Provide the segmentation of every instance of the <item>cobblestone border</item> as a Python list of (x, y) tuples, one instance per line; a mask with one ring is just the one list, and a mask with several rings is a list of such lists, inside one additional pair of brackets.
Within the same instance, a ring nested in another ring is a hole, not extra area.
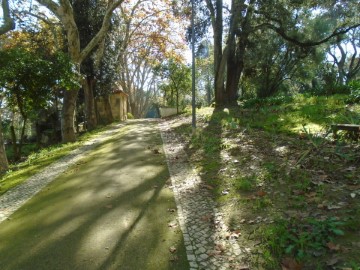
[(11, 189), (0, 197), (0, 223), (7, 219), (18, 209), (49, 183), (51, 182), (64, 172), (71, 166), (87, 155), (92, 150), (101, 143), (108, 139), (116, 132), (118, 132), (119, 128), (125, 125), (125, 123), (115, 125), (112, 129), (103, 132), (98, 136), (85, 142), (82, 146), (70, 152), (69, 154), (48, 166), (38, 173), (31, 177), (23, 183)]
[(236, 238), (232, 236), (223, 220), (223, 215), (218, 211), (209, 191), (203, 183), (200, 177), (190, 165), (182, 144), (176, 140), (176, 135), (172, 133), (168, 123), (162, 120), (159, 125), (163, 142), (163, 146), (170, 174), (172, 186), (178, 211), (178, 218), (183, 235), (187, 253), (187, 257), (190, 264), (190, 270), (201, 269), (221, 270), (234, 269), (250, 269), (241, 263), (242, 257), (246, 254), (237, 243)]

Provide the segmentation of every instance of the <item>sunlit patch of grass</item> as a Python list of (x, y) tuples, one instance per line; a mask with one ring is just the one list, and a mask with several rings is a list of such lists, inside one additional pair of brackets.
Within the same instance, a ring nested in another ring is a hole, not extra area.
[(256, 177), (254, 176), (250, 176), (246, 177), (239, 177), (233, 180), (233, 185), (236, 190), (241, 191), (247, 192), (252, 191), (255, 189), (256, 183)]
[[(192, 146), (189, 156), (194, 159), (199, 166), (203, 181), (211, 184), (214, 198), (229, 216), (233, 228), (242, 227), (245, 235), (245, 231), (257, 237), (261, 236), (261, 232), (253, 231), (253, 226), (247, 226), (259, 216), (259, 222), (255, 221), (258, 227), (273, 235), (262, 239), (265, 248), (260, 248), (258, 261), (254, 258), (250, 259), (255, 269), (278, 269), (283, 258), (288, 257), (303, 262), (312, 269), (323, 269), (332, 254), (325, 242), (330, 241), (329, 235), (344, 248), (351, 247), (351, 239), (342, 236), (342, 230), (351, 237), (355, 237), (360, 211), (344, 212), (346, 207), (327, 212), (327, 207), (338, 201), (350, 202), (348, 208), (359, 209), (358, 193), (346, 189), (346, 184), (356, 188), (360, 181), (357, 165), (360, 157), (355, 142), (353, 147), (340, 140), (335, 144), (326, 136), (332, 123), (360, 123), (360, 105), (345, 105), (346, 95), (322, 96), (312, 96), (298, 95), (289, 100), (285, 99), (280, 103), (263, 106), (244, 107), (210, 110), (214, 114), (201, 115), (202, 109), (198, 111), (200, 124), (197, 137), (193, 137)], [(338, 256), (353, 264), (358, 262), (355, 250)], [(315, 254), (321, 253), (321, 259), (311, 257), (315, 249)], [(249, 240), (244, 238), (242, 244), (246, 245)], [(336, 210), (336, 220), (331, 219)], [(337, 191), (340, 184), (345, 186)], [(271, 216), (270, 221), (264, 221)]]
[(258, 128), (270, 132), (281, 132), (287, 134), (295, 134), (302, 130), (304, 125), (311, 129), (312, 132), (321, 132), (334, 122), (344, 122), (345, 118), (352, 119), (345, 122), (356, 122), (359, 117), (359, 110), (356, 111), (356, 106), (353, 111), (347, 111), (345, 108), (345, 101), (347, 96), (343, 95), (336, 95), (328, 97), (320, 96), (311, 96), (297, 95), (291, 100), (285, 101), (281, 104), (273, 106), (268, 106), (256, 109), (256, 118), (253, 112), (248, 113), (245, 111), (242, 117), (239, 115), (240, 124), (244, 126), (249, 126), (253, 128)]
[(252, 203), (252, 208), (256, 211), (260, 211), (272, 205), (272, 203), (271, 199), (265, 196), (264, 197), (260, 197), (256, 198), (255, 199)]

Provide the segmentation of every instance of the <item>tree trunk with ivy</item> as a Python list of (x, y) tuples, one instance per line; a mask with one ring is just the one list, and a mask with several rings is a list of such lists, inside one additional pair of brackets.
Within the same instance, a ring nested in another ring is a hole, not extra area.
[(82, 82), (82, 86), (84, 90), (85, 102), (85, 111), (86, 127), (88, 130), (92, 130), (96, 128), (97, 124), (97, 120), (96, 116), (95, 107), (94, 90), (95, 86), (95, 80), (92, 76), (87, 76)]
[(8, 161), (5, 149), (4, 140), (2, 131), (1, 118), (1, 113), (0, 115), (0, 172), (7, 171), (9, 167)]
[(62, 137), (62, 141), (66, 143), (67, 142), (72, 142), (76, 141), (75, 129), (74, 120), (75, 122), (75, 117), (76, 99), (78, 94), (78, 90), (72, 90), (68, 91), (65, 91), (64, 96), (62, 112), (61, 125)]

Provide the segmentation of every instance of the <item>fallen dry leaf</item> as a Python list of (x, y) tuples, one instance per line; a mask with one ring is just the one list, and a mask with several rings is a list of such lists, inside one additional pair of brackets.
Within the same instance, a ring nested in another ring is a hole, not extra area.
[(203, 187), (209, 190), (213, 190), (215, 188), (213, 186), (207, 185), (203, 185)]
[(227, 249), (221, 244), (217, 244), (215, 248), (216, 248), (216, 250), (223, 252)]
[(268, 194), (264, 191), (260, 190), (261, 191), (257, 191), (256, 195), (260, 197), (263, 197)]
[(337, 246), (335, 243), (331, 242), (327, 243), (326, 246), (330, 249), (328, 250), (335, 251), (339, 251), (340, 249), (340, 245), (337, 244)]
[(326, 174), (322, 175), (318, 175), (318, 178), (322, 181), (324, 181), (328, 179), (328, 175), (324, 175)]
[(306, 193), (304, 191), (300, 190), (292, 190), (292, 194), (295, 195), (303, 195)]
[(302, 264), (298, 262), (293, 258), (284, 258), (281, 263), (282, 269), (283, 270), (301, 270), (303, 268), (303, 264)]
[(309, 198), (313, 198), (317, 196), (317, 193), (315, 192), (311, 192), (304, 195)]
[(176, 247), (173, 246), (169, 248), (169, 250), (171, 253), (175, 253), (177, 251)]

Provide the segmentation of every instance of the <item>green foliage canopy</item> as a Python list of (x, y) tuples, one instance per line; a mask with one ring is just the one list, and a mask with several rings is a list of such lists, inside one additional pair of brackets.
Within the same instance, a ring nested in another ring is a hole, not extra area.
[(51, 90), (55, 87), (59, 87), (63, 89), (70, 89), (77, 86), (77, 77), (68, 58), (65, 54), (59, 52), (54, 54), (48, 60), (37, 53), (32, 52), (20, 47), (14, 47), (0, 51), (0, 57), (2, 60), (0, 67), (0, 86), (9, 106), (13, 108), (17, 107), (23, 118), (27, 118), (40, 109), (45, 107), (51, 96)]

